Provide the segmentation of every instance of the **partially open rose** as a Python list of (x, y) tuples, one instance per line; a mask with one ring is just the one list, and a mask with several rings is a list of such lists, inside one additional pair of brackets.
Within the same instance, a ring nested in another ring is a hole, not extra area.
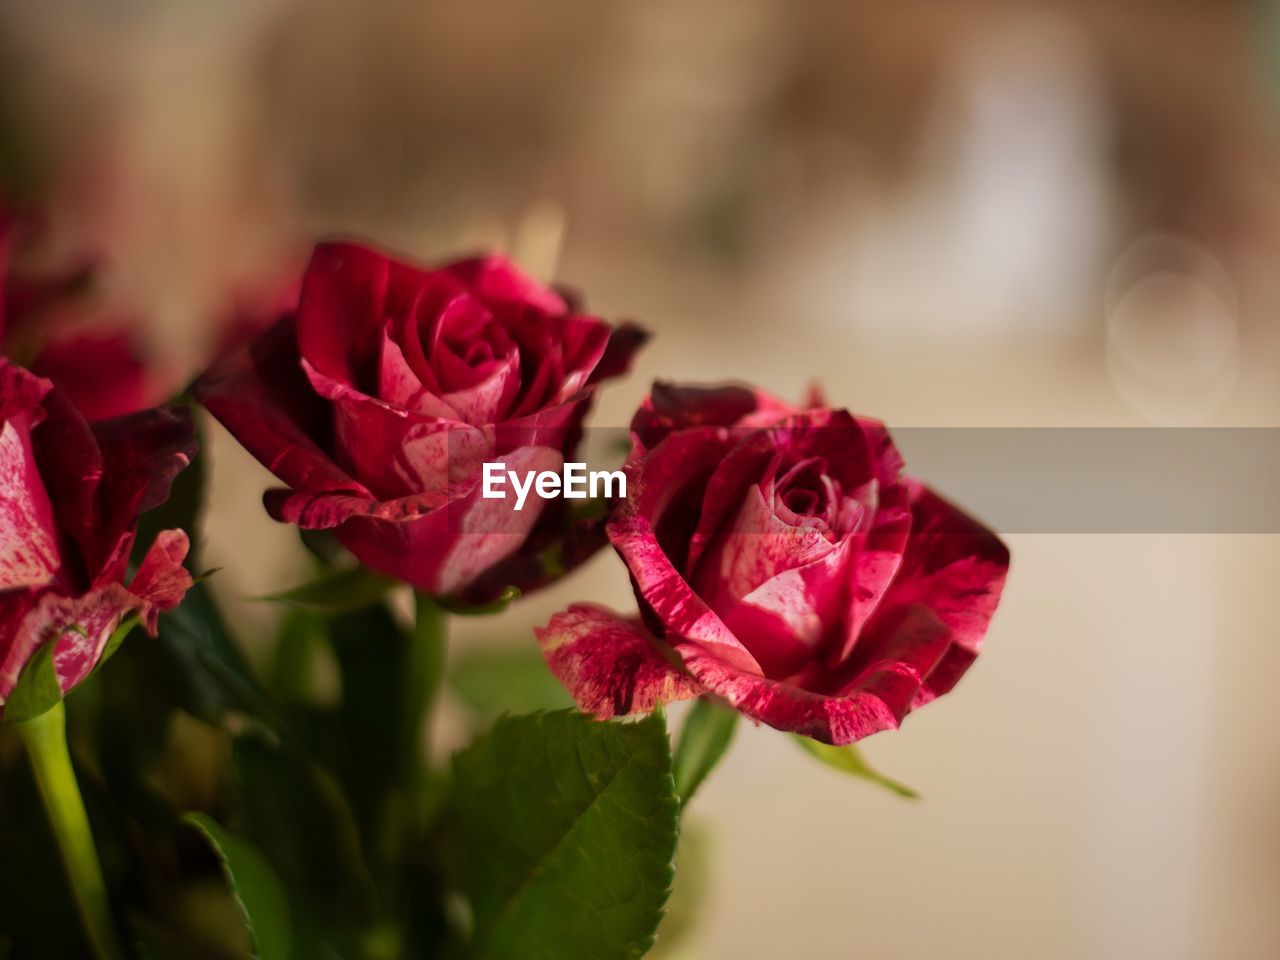
[(330, 529), (364, 564), (428, 592), (484, 599), (511, 585), (527, 588), (548, 576), (538, 553), (568, 536), (562, 501), (534, 498), (519, 512), (504, 500), (483, 499), (480, 483), (483, 462), (500, 460), (512, 471), (559, 470), (577, 442), (597, 382), (625, 371), (643, 336), (637, 327), (612, 328), (601, 319), (577, 312), (560, 294), (528, 278), (499, 256), (467, 260), (432, 269), (409, 265), (357, 244), (333, 243), (318, 246), (303, 280), (298, 310), (281, 318), (247, 349), (215, 365), (196, 385), (197, 396), (239, 441), (291, 489), (268, 491), (266, 505), (273, 518), (309, 529)]
[(0, 614), (0, 710), (26, 665), (45, 644), (54, 644), (52, 660), (64, 693), (84, 679), (98, 662), (110, 634), (125, 616), (135, 612), (153, 634), (158, 613), (177, 605), (193, 581), (182, 565), (188, 549), (187, 534), (177, 529), (160, 533), (128, 585), (124, 582), (140, 513), (166, 500), (173, 477), (188, 464), (196, 449), (189, 413), (176, 409), (154, 409), (89, 424), (64, 395), (46, 381), (0, 358)]
[(774, 398), (744, 387), (692, 388), (658, 384), (633, 420), (627, 499), (609, 523), (608, 535), (629, 569), (642, 617), (624, 617), (592, 604), (575, 604), (537, 632), (549, 664), (583, 709), (602, 718), (649, 710), (657, 703), (703, 695), (719, 697), (754, 720), (833, 744), (845, 744), (899, 724), (906, 713), (949, 691), (976, 658), (1007, 574), (1008, 551), (996, 536), (918, 482), (901, 475), (902, 461), (882, 424), (828, 408), (795, 409)]

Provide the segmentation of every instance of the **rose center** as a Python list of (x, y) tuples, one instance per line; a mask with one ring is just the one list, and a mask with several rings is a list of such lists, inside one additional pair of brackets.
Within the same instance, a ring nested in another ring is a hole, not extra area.
[(775, 487), (776, 496), (781, 503), (796, 516), (825, 517), (838, 498), (839, 492), (836, 485), (827, 474), (828, 464), (824, 457), (811, 457), (800, 461), (790, 467), (778, 480)]
[(455, 347), (455, 352), (459, 352), (464, 362), (473, 367), (495, 359), (493, 347), (488, 341), (479, 341), (463, 345), (460, 352)]
[(817, 491), (804, 489), (790, 489), (783, 494), (783, 501), (792, 512), (798, 515), (811, 515), (817, 512), (820, 504), (820, 495)]
[(471, 389), (494, 375), (509, 359), (514, 348), (511, 339), (500, 323), (485, 309), (472, 301), (464, 300), (451, 305), (441, 318), (436, 336), (432, 338), (430, 330), (423, 331), (422, 353), (440, 389), (447, 393)]

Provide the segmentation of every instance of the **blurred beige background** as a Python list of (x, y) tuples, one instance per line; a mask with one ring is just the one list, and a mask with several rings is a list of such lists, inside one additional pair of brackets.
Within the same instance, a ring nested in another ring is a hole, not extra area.
[[(58, 238), (106, 254), (108, 296), (147, 319), (155, 350), (176, 368), (197, 369), (227, 315), (274, 293), (320, 233), (356, 233), (422, 258), (498, 244), (583, 291), (601, 314), (640, 319), (657, 334), (633, 378), (608, 390), (595, 423), (622, 426), (652, 377), (749, 380), (793, 397), (817, 378), (834, 401), (899, 426), (1280, 425), (1280, 153), (1280, 19), (1267, 4), (1205, 0), (1170, 3), (786, 3), (781, 0), (307, 3), (297, 0), (0, 2), (0, 95), (6, 134), (24, 147), (14, 174), (52, 201)], [(925, 794), (911, 804), (815, 765), (771, 729), (746, 729), (694, 811), (712, 833), (714, 893), (682, 955), (692, 958), (1125, 958), (1268, 960), (1280, 955), (1280, 698), (1274, 595), (1280, 543), (1275, 536), (1011, 535), (1014, 568), (984, 656), (954, 694), (866, 745), (872, 761)], [(293, 531), (271, 524), (257, 506), (267, 473), (218, 433), (211, 554), (224, 598), (294, 582), (301, 567)], [(531, 642), (529, 626), (585, 596), (626, 609), (633, 604), (622, 567), (604, 555), (569, 580), (492, 621), (465, 624), (454, 643)], [(247, 624), (270, 612), (241, 602)]]

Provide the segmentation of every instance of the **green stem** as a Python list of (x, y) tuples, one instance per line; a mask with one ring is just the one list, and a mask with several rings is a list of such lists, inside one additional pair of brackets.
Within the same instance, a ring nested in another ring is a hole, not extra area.
[(407, 782), (415, 787), (419, 785), (430, 764), (429, 742), (431, 713), (438, 696), (443, 677), (445, 657), (445, 613), (430, 595), (417, 593), (415, 621), (408, 654), (405, 717), (408, 722), (408, 751), (404, 759)]
[(40, 793), (54, 832), (76, 905), (95, 956), (100, 960), (120, 960), (123, 956), (110, 914), (106, 888), (82, 798), (76, 781), (66, 740), (65, 706), (61, 700), (51, 709), (37, 717), (17, 725), (24, 739)]
[(383, 863), (395, 862), (397, 855), (418, 832), (422, 788), (430, 767), (429, 745), (431, 712), (437, 698), (443, 675), (445, 654), (445, 613), (432, 597), (416, 593), (416, 614), (413, 629), (406, 637), (401, 668), (398, 750), (394, 755), (393, 781), (385, 802), (379, 849)]

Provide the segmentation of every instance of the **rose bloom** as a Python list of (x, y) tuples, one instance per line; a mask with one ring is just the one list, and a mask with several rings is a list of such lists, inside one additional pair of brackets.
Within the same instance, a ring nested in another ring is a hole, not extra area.
[[(267, 492), (264, 503), (275, 520), (330, 531), (365, 565), (431, 593), (486, 600), (510, 585), (528, 589), (590, 550), (575, 542), (564, 501), (533, 498), (517, 513), (509, 500), (482, 498), (481, 475), (484, 461), (503, 462), (504, 469), (560, 471), (576, 446), (597, 383), (625, 371), (644, 336), (634, 325), (612, 328), (498, 257), (464, 260), (433, 269), (412, 265), (350, 242), (318, 245), (303, 279), (297, 310), (282, 317), (246, 349), (218, 363), (195, 384), (198, 398), (248, 450), (289, 487)], [(562, 551), (552, 563), (545, 553)]]
[(89, 420), (104, 419), (141, 410), (157, 402), (163, 393), (137, 342), (135, 322), (105, 314), (86, 303), (85, 295), (93, 270), (82, 264), (61, 272), (36, 272), (20, 269), (14, 262), (18, 246), (31, 233), (24, 221), (0, 211), (0, 352), (54, 383)]
[(900, 470), (904, 464), (882, 424), (825, 407), (799, 410), (760, 392), (740, 387), (694, 388), (659, 383), (633, 419), (627, 500), (608, 523), (608, 536), (630, 572), (642, 617), (626, 617), (592, 604), (575, 604), (537, 632), (548, 664), (584, 710), (601, 718), (651, 710), (658, 703), (704, 695), (720, 698), (753, 720), (832, 744), (845, 744), (899, 724), (907, 713), (950, 690), (976, 658), (1008, 569), (1008, 550), (994, 534)]
[(26, 665), (43, 644), (54, 643), (53, 661), (62, 691), (69, 691), (94, 669), (110, 636), (126, 615), (138, 613), (144, 626), (154, 634), (158, 612), (176, 607), (193, 581), (182, 565), (188, 549), (187, 534), (177, 529), (160, 533), (126, 586), (126, 569), (135, 542), (138, 514), (165, 501), (174, 476), (190, 462), (196, 447), (189, 412), (176, 409), (155, 409), (89, 424), (64, 395), (46, 381), (0, 358), (0, 611), (0, 710)]

